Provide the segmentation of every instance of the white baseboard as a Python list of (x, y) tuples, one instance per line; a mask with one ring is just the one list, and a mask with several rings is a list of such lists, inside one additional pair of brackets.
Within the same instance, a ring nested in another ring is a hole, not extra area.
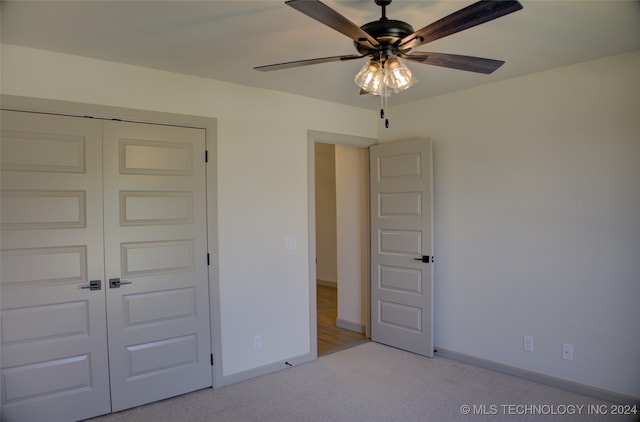
[(434, 356), (454, 360), (497, 372), (503, 373), (565, 390), (618, 404), (627, 404), (640, 406), (640, 398), (626, 395), (610, 391), (539, 373), (518, 368), (484, 359), (461, 353), (440, 348), (436, 348), (436, 352)]
[(229, 375), (223, 376), (222, 383), (220, 387), (233, 384), (260, 376), (265, 375), (295, 366), (312, 361), (317, 359), (317, 353), (308, 353), (306, 354), (297, 356), (286, 360), (280, 361), (243, 371)]
[(338, 318), (336, 321), (336, 325), (337, 327), (345, 329), (356, 332), (360, 334), (365, 334), (365, 328), (363, 325), (350, 321)]

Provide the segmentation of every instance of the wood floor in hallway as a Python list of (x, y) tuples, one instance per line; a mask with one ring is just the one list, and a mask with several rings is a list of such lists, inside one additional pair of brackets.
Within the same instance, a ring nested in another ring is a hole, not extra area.
[(337, 313), (337, 288), (323, 285), (317, 285), (317, 329), (318, 357), (368, 341), (364, 335), (353, 331), (337, 327), (336, 325)]

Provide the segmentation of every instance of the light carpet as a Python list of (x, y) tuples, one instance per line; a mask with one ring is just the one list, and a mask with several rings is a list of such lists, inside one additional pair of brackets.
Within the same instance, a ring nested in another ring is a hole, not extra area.
[(640, 421), (638, 415), (614, 417), (610, 414), (611, 403), (444, 358), (427, 358), (375, 343), (370, 342), (322, 357), (315, 361), (218, 389), (207, 389), (94, 419), (91, 422), (147, 421), (162, 422), (247, 421), (273, 422), (368, 421), (512, 421), (552, 420), (573, 421)]

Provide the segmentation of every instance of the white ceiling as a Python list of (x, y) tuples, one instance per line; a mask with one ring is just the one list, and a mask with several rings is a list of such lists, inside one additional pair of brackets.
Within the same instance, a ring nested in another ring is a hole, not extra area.
[[(242, 1), (158, 1), (60, 1), (2, 0), (1, 39), (4, 43), (148, 67), (285, 92), (366, 108), (378, 108), (379, 100), (371, 95), (361, 95), (352, 78), (364, 61), (335, 62), (269, 72), (254, 71), (253, 66), (319, 57), (357, 53), (350, 39), (286, 5), (280, 0)], [(429, 51), (477, 56), (505, 60), (506, 64), (491, 75), (486, 75), (414, 63), (409, 65), (420, 82), (408, 90), (392, 97), (392, 102), (398, 104), (552, 68), (640, 49), (640, 1), (621, 1), (521, 0), (522, 10), (420, 47), (415, 51)], [(394, 0), (387, 8), (388, 18), (409, 22), (416, 30), (474, 2), (453, 0), (423, 1)], [(358, 25), (379, 19), (381, 9), (371, 0), (323, 1)]]

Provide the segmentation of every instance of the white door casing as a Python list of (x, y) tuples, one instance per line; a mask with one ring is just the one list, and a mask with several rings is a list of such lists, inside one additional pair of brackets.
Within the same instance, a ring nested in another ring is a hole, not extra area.
[(205, 148), (204, 130), (108, 121), (104, 125), (105, 262), (107, 279), (120, 278), (123, 283), (120, 288), (107, 288), (107, 298), (112, 407), (116, 411), (211, 386), (209, 314), (206, 244)]
[(370, 148), (371, 228), (371, 340), (429, 357), (433, 357), (433, 299), (432, 160), (432, 149), (430, 140), (420, 139), (376, 145)]
[[(89, 119), (2, 111), (1, 238), (1, 331), (2, 421), (65, 421), (82, 419), (110, 412), (103, 260), (101, 122)], [(91, 280), (102, 280), (102, 290), (82, 289)]]

